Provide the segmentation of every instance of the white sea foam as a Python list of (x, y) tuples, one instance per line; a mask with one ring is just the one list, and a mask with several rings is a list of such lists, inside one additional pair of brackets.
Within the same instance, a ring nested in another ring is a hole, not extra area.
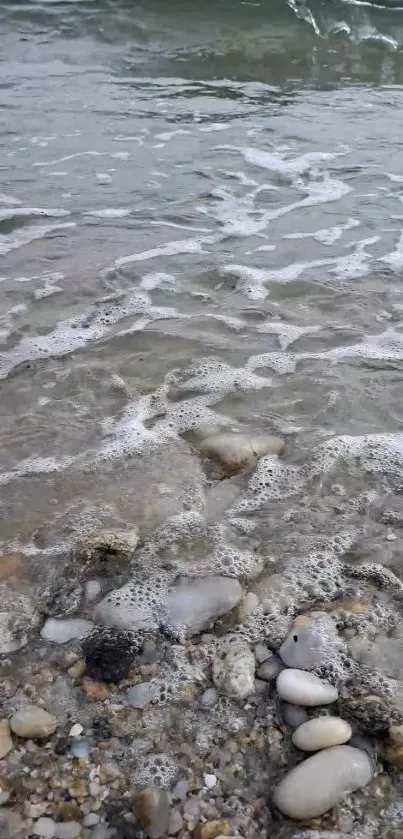
[(27, 245), (34, 241), (45, 238), (49, 234), (75, 227), (75, 222), (65, 222), (67, 223), (43, 225), (34, 225), (16, 230), (9, 234), (0, 235), (0, 255), (4, 256), (13, 250), (18, 249)]

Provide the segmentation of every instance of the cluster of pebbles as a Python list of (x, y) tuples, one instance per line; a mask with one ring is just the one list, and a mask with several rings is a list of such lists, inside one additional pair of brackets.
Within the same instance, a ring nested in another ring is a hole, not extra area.
[[(0, 674), (0, 839), (157, 839), (168, 836), (190, 839), (339, 839), (398, 839), (403, 833), (401, 810), (392, 807), (399, 798), (399, 770), (403, 769), (403, 679), (393, 658), (396, 678), (382, 677), (372, 662), (399, 646), (401, 585), (392, 572), (370, 564), (353, 569), (359, 584), (346, 595), (337, 586), (344, 569), (336, 552), (327, 600), (317, 587), (308, 596), (297, 575), (268, 571), (271, 561), (246, 538), (234, 538), (234, 526), (207, 524), (200, 511), (188, 508), (166, 520), (148, 540), (142, 540), (137, 528), (99, 531), (78, 541), (62, 573), (39, 598), (39, 607), (30, 612), (14, 596), (21, 567), (12, 557), (0, 560), (0, 580), (10, 599), (3, 598)], [(195, 440), (200, 450), (230, 483), (241, 470), (250, 470), (262, 456), (275, 464), (282, 449), (281, 440), (209, 430)], [(323, 560), (312, 552), (303, 569), (309, 585), (318, 585), (313, 573)], [(387, 612), (378, 593), (395, 587), (397, 594), (395, 613)], [(377, 817), (364, 818), (369, 799)], [(375, 628), (374, 616), (388, 616)]]

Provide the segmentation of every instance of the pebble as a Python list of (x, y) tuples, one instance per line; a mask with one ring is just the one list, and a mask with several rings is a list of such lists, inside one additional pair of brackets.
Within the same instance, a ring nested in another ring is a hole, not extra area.
[(55, 839), (77, 839), (81, 834), (81, 825), (76, 821), (71, 821), (67, 822), (60, 822), (55, 825), (55, 834), (54, 832)]
[(158, 693), (158, 686), (151, 682), (143, 682), (145, 683), (140, 683), (129, 689), (126, 694), (127, 703), (134, 708), (140, 709), (144, 708), (151, 703)]
[(265, 645), (261, 644), (257, 644), (255, 648), (255, 657), (258, 664), (262, 664), (273, 656), (273, 653)]
[(57, 728), (58, 722), (56, 717), (41, 708), (31, 705), (19, 710), (11, 717), (10, 724), (11, 729), (17, 736), (25, 738), (45, 738), (51, 736)]
[(326, 662), (334, 660), (340, 652), (346, 652), (346, 646), (338, 634), (332, 621), (326, 616), (320, 619), (312, 620), (301, 615), (295, 622), (291, 631), (279, 649), (279, 654), (286, 667), (307, 670), (311, 670), (321, 666)]
[(182, 816), (178, 810), (172, 810), (170, 814), (168, 827), (168, 831), (169, 835), (175, 835), (179, 833), (182, 829), (184, 824)]
[(264, 661), (258, 669), (256, 674), (258, 678), (268, 682), (275, 681), (280, 672), (284, 669), (284, 666), (279, 658), (271, 653), (271, 657)]
[(82, 725), (78, 723), (75, 723), (71, 728), (69, 732), (69, 736), (74, 738), (79, 736), (83, 733), (83, 729), (84, 730)]
[(252, 464), (259, 458), (267, 454), (280, 454), (284, 447), (283, 441), (279, 438), (262, 435), (252, 435), (241, 433), (224, 432), (209, 436), (197, 444), (202, 455), (218, 462), (227, 475), (232, 475)]
[(231, 698), (244, 699), (255, 692), (255, 658), (248, 644), (235, 636), (225, 639), (213, 663), (213, 681), (220, 692)]
[(295, 819), (309, 819), (320, 816), (342, 801), (348, 794), (367, 785), (373, 779), (374, 769), (371, 761), (366, 753), (350, 746), (342, 745), (323, 750), (303, 761), (290, 771), (276, 788), (274, 795), (274, 803), (283, 814)]
[(324, 716), (308, 720), (298, 727), (294, 732), (292, 736), (292, 740), (295, 746), (301, 750), (311, 752), (346, 743), (352, 737), (352, 730), (350, 725), (344, 720), (338, 717), (330, 716)]
[(86, 827), (91, 827), (96, 825), (99, 824), (100, 820), (100, 816), (96, 813), (91, 812), (83, 818), (83, 825)]
[(293, 704), (307, 706), (311, 707), (321, 705), (329, 704), (335, 702), (338, 697), (338, 690), (328, 682), (319, 678), (313, 674), (300, 669), (285, 669), (278, 675), (276, 684), (278, 693), (281, 698)]
[(219, 700), (219, 696), (218, 691), (214, 688), (208, 688), (202, 695), (200, 700), (201, 706), (208, 709), (215, 706)]
[(0, 759), (4, 758), (11, 750), (13, 746), (12, 740), (10, 734), (10, 727), (9, 723), (7, 719), (0, 720)]
[(56, 825), (52, 818), (45, 817), (41, 817), (35, 824), (33, 828), (33, 836), (38, 837), (41, 839), (52, 839), (55, 835), (55, 829)]
[(155, 787), (149, 786), (142, 790), (135, 798), (135, 809), (137, 817), (149, 839), (158, 839), (163, 836), (167, 832), (169, 823), (169, 801), (168, 796), (165, 790)]
[(214, 576), (189, 580), (183, 580), (170, 591), (165, 606), (166, 613), (164, 623), (166, 629), (176, 638), (193, 636), (208, 628), (217, 618), (232, 610), (242, 597), (242, 589), (240, 584), (237, 580), (227, 577)]
[(283, 708), (283, 718), (285, 723), (292, 728), (296, 728), (304, 724), (308, 719), (308, 715), (305, 709), (300, 706), (287, 703), (284, 703)]
[(63, 619), (48, 618), (45, 623), (40, 633), (43, 640), (59, 644), (64, 644), (68, 642), (76, 640), (78, 641), (83, 639), (91, 633), (94, 627), (92, 622), (84, 619), (76, 618), (63, 620)]
[(73, 742), (70, 749), (72, 755), (77, 759), (86, 760), (89, 758), (91, 751), (91, 745), (89, 741), (85, 739), (81, 739)]
[(223, 820), (214, 820), (202, 825), (200, 829), (200, 839), (218, 839), (218, 837), (229, 836), (230, 832), (230, 826), (228, 822)]
[(111, 833), (109, 829), (103, 824), (99, 824), (94, 827), (90, 834), (90, 839), (109, 839)]
[(185, 800), (189, 791), (189, 782), (185, 779), (180, 779), (176, 784), (173, 789), (172, 794), (172, 798), (180, 800)]
[(213, 774), (209, 774), (207, 773), (203, 775), (204, 783), (204, 784), (207, 789), (211, 789), (214, 788), (217, 783), (217, 776)]
[(110, 694), (110, 690), (107, 685), (101, 683), (88, 678), (84, 678), (81, 683), (81, 686), (87, 697), (90, 701), (99, 702), (103, 702), (109, 699)]
[(91, 602), (97, 598), (101, 594), (102, 588), (101, 584), (98, 580), (94, 579), (92, 580), (88, 580), (85, 585), (85, 591), (86, 599)]

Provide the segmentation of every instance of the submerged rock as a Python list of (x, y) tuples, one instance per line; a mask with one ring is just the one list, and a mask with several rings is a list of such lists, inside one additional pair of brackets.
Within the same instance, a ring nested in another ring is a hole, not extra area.
[(37, 625), (39, 618), (35, 611), (32, 600), (26, 595), (15, 591), (4, 584), (0, 584), (0, 654), (8, 654), (16, 651), (25, 646), (28, 641), (29, 635), (33, 628)]
[(40, 707), (31, 705), (33, 706), (27, 706), (17, 711), (12, 717), (10, 721), (11, 730), (18, 736), (24, 738), (40, 739), (50, 737), (55, 731), (58, 724), (57, 718)]
[(221, 432), (205, 438), (198, 442), (198, 448), (202, 455), (218, 463), (224, 473), (229, 476), (233, 475), (245, 468), (251, 466), (259, 458), (267, 454), (280, 454), (285, 446), (281, 439), (264, 435), (250, 435), (245, 433)]
[(216, 619), (232, 610), (242, 597), (242, 589), (240, 584), (237, 580), (227, 577), (214, 576), (189, 580), (183, 579), (170, 591), (165, 604), (163, 623), (165, 629), (176, 638), (187, 637), (195, 635), (208, 628)]
[(101, 576), (110, 576), (127, 567), (130, 562), (137, 547), (139, 536), (137, 527), (129, 530), (102, 530), (89, 536), (81, 538), (77, 543), (74, 550), (74, 558), (82, 570), (89, 571), (93, 574)]
[(137, 817), (149, 839), (158, 839), (166, 834), (168, 829), (170, 812), (168, 795), (165, 790), (150, 786), (142, 790), (135, 798), (135, 809)]
[(301, 706), (290, 704), (285, 702), (282, 709), (283, 714), (283, 718), (285, 723), (292, 728), (297, 728), (307, 722), (308, 718), (308, 715), (305, 709)]
[(328, 682), (320, 679), (315, 675), (302, 670), (294, 669), (285, 669), (278, 675), (276, 684), (278, 693), (281, 698), (293, 704), (307, 706), (309, 707), (329, 704), (335, 702), (338, 697), (338, 690)]
[(320, 816), (340, 802), (350, 793), (368, 784), (374, 776), (374, 768), (368, 755), (359, 749), (343, 745), (323, 750), (303, 761), (291, 770), (280, 783), (274, 792), (274, 803), (283, 814), (295, 819), (308, 819)]
[(9, 723), (7, 719), (0, 720), (0, 759), (4, 758), (12, 749), (13, 745), (10, 733), (10, 727)]
[(246, 642), (235, 636), (224, 640), (220, 650), (213, 663), (213, 681), (220, 692), (232, 698), (239, 699), (244, 699), (255, 692), (255, 657)]
[(128, 583), (124, 586), (109, 593), (96, 607), (94, 611), (94, 618), (95, 622), (119, 629), (131, 631), (154, 630), (158, 629), (158, 620), (156, 614), (157, 599), (152, 590), (152, 582), (150, 581), (149, 592), (144, 592), (142, 587), (133, 583)]
[(346, 652), (346, 646), (339, 636), (333, 622), (327, 615), (322, 618), (314, 620), (306, 619), (300, 622), (296, 621), (291, 631), (278, 651), (282, 660), (287, 667), (305, 670), (313, 670), (324, 666), (329, 662), (333, 663), (338, 654)]
[(127, 702), (131, 707), (139, 709), (145, 708), (148, 705), (156, 698), (159, 692), (157, 684), (150, 682), (144, 682), (136, 685), (129, 689), (126, 694), (126, 698)]
[(82, 644), (82, 649), (86, 664), (86, 674), (94, 681), (118, 683), (127, 677), (133, 662), (142, 645), (142, 640), (129, 632), (117, 631), (106, 628), (102, 628), (92, 633)]
[(93, 623), (87, 620), (78, 618), (67, 620), (58, 620), (50, 617), (45, 623), (41, 631), (41, 636), (44, 640), (59, 644), (64, 644), (70, 641), (77, 640), (81, 640), (91, 633), (94, 627)]
[(292, 738), (294, 745), (301, 750), (311, 752), (330, 747), (346, 743), (352, 736), (352, 730), (350, 725), (339, 717), (327, 716), (312, 719), (305, 722), (294, 731)]

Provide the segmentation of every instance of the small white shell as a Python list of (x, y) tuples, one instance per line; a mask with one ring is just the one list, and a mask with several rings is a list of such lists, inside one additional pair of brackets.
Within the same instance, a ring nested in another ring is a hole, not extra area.
[(301, 750), (311, 752), (330, 747), (346, 743), (352, 736), (352, 730), (350, 725), (344, 720), (338, 717), (330, 716), (325, 716), (309, 720), (298, 727), (294, 732), (292, 736), (292, 740), (295, 746)]
[(282, 699), (293, 704), (308, 706), (315, 706), (329, 704), (335, 702), (338, 697), (338, 690), (328, 682), (320, 679), (313, 674), (302, 670), (294, 669), (286, 669), (281, 672), (277, 678), (277, 692)]

